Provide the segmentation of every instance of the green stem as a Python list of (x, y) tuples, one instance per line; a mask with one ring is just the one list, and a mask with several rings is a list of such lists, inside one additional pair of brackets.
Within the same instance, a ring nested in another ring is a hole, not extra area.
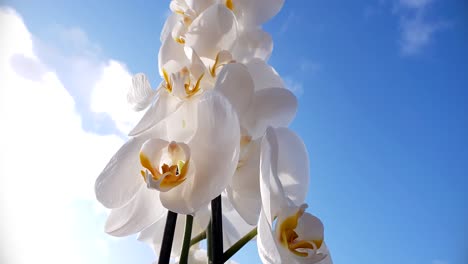
[(212, 226), (211, 221), (210, 221), (206, 230), (207, 246), (207, 254), (209, 262), (207, 263), (212, 264), (213, 255), (212, 248), (213, 241), (212, 234)]
[(190, 246), (192, 246), (205, 239), (206, 239), (206, 237), (207, 231), (202, 231), (202, 232), (198, 234), (198, 235), (193, 238), (192, 239), (190, 242)]
[(238, 241), (233, 245), (226, 251), (224, 252), (223, 257), (223, 262), (225, 262), (228, 260), (235, 254), (244, 246), (257, 235), (257, 227), (256, 227), (253, 229)]
[(180, 259), (180, 264), (187, 264), (188, 262), (188, 258), (190, 246), (191, 237), (193, 222), (193, 216), (191, 215), (187, 215), (186, 218), (185, 230), (183, 244)]

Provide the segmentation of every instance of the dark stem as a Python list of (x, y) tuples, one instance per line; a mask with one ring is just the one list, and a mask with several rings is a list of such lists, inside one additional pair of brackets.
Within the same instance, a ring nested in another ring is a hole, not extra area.
[(253, 229), (238, 241), (233, 245), (224, 253), (223, 258), (223, 262), (225, 262), (228, 260), (235, 254), (244, 246), (257, 235), (257, 227), (256, 227)]
[(213, 253), (213, 248), (212, 243), (213, 245), (212, 228), (212, 222), (210, 221), (206, 230), (207, 246), (207, 254), (209, 262), (207, 263), (212, 264), (213, 256), (212, 251)]
[(223, 240), (222, 217), (222, 206), (221, 195), (213, 199), (211, 203), (212, 215), (211, 222), (212, 220), (212, 236), (213, 240), (212, 244), (213, 250), (212, 248), (213, 259), (212, 264), (220, 264), (224, 263), (223, 260)]
[(202, 231), (202, 232), (198, 234), (198, 235), (193, 238), (192, 239), (190, 242), (190, 246), (192, 246), (205, 239), (206, 239), (207, 235), (206, 237), (207, 231)]
[(183, 244), (180, 259), (180, 264), (187, 264), (188, 262), (188, 258), (190, 246), (192, 229), (193, 223), (193, 216), (191, 215), (187, 215), (186, 217), (185, 230)]
[(171, 212), (173, 211), (168, 211), (167, 217), (166, 219), (166, 223), (163, 236), (162, 243), (159, 256), (159, 264), (168, 264), (170, 261), (171, 252), (176, 224), (177, 218), (177, 213)]

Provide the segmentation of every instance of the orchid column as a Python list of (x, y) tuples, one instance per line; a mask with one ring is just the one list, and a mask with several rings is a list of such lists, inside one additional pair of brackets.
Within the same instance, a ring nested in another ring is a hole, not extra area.
[[(106, 207), (112, 209), (106, 224), (106, 232), (115, 236), (124, 236), (139, 233), (138, 239), (151, 245), (159, 257), (159, 263), (168, 263), (171, 258), (182, 263), (199, 262), (224, 263), (258, 233), (259, 254), (264, 263), (331, 263), (331, 259), (324, 242), (323, 226), (319, 219), (305, 211), (304, 201), (308, 190), (309, 172), (307, 151), (301, 139), (293, 132), (286, 128), (294, 118), (297, 110), (297, 99), (285, 86), (280, 76), (267, 62), (273, 47), (271, 36), (262, 30), (261, 25), (280, 11), (283, 0), (174, 0), (170, 2), (171, 12), (162, 31), (158, 62), (161, 82), (154, 90), (145, 75), (137, 74), (133, 79), (133, 85), (128, 94), (128, 101), (136, 111), (146, 111), (140, 121), (129, 133), (130, 138), (113, 157), (95, 182), (96, 198)], [(206, 260), (201, 260), (198, 242), (208, 238)]]

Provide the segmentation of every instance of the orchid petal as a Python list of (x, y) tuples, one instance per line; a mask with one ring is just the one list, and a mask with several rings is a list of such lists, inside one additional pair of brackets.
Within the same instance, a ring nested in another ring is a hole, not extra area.
[(108, 234), (119, 237), (131, 235), (141, 231), (155, 222), (162, 218), (167, 210), (163, 207), (159, 199), (158, 192), (147, 188), (143, 185), (141, 185), (140, 189), (135, 196), (135, 198), (127, 204), (121, 208), (113, 209), (107, 219), (105, 229)]
[(178, 108), (178, 109), (165, 120), (170, 138), (171, 141), (182, 142), (189, 142), (194, 135), (196, 131), (198, 126), (197, 121), (197, 116), (198, 102), (199, 98), (193, 98), (190, 100), (185, 100)]
[(274, 129), (270, 127), (266, 131), (266, 133), (262, 140), (261, 144), (260, 167), (260, 190), (262, 202), (262, 210), (267, 218), (268, 222), (271, 224), (274, 218), (278, 215), (280, 208), (285, 208), (289, 205), (281, 183), (278, 177), (278, 156), (279, 148)]
[(185, 41), (186, 45), (191, 47), (198, 52), (199, 55), (203, 57), (214, 58), (219, 51), (230, 49), (235, 41), (237, 36), (237, 32), (236, 21), (233, 13), (222, 4), (215, 4), (208, 8), (197, 17), (192, 23), (185, 37), (186, 37)]
[(95, 187), (96, 198), (107, 208), (120, 208), (129, 202), (134, 196), (144, 182), (139, 174), (140, 170), (139, 153), (141, 145), (146, 141), (147, 137), (139, 137), (135, 138), (132, 138), (122, 146), (112, 158), (96, 180)]
[(166, 118), (177, 110), (181, 105), (183, 101), (179, 100), (177, 97), (173, 96), (166, 91), (161, 88), (159, 88), (158, 96), (151, 106), (147, 110), (137, 125), (130, 131), (129, 135), (134, 136), (138, 135), (144, 132), (157, 124)]
[(281, 260), (281, 255), (278, 249), (277, 240), (272, 232), (272, 226), (267, 217), (262, 209), (258, 224), (257, 247), (260, 258), (264, 264), (282, 263)]
[(179, 21), (179, 18), (177, 14), (176, 13), (172, 13), (166, 20), (163, 27), (162, 32), (161, 30), (160, 40), (162, 43), (165, 42), (166, 38), (171, 36), (172, 29), (173, 29), (175, 24)]
[(244, 28), (248, 28), (261, 25), (270, 19), (278, 13), (281, 9), (284, 3), (284, 0), (258, 0), (254, 1), (250, 0), (235, 0), (234, 3), (234, 12), (238, 18), (240, 24), (244, 25)]
[(215, 88), (227, 98), (231, 104), (236, 110), (240, 117), (247, 109), (251, 102), (254, 89), (254, 83), (247, 69), (243, 64), (237, 63), (231, 63), (224, 66), (221, 72), (220, 72), (216, 81)]
[(189, 70), (195, 79), (199, 79), (205, 72), (206, 71), (206, 67), (205, 65), (199, 56), (196, 52), (196, 51), (189, 47), (185, 47), (184, 50), (186, 54), (186, 55), (190, 60), (191, 62)]
[(187, 5), (196, 12), (199, 13), (201, 13), (202, 12), (216, 2), (214, 1), (216, 0), (186, 0)]
[(280, 127), (286, 127), (293, 119), (297, 110), (297, 100), (293, 93), (286, 89), (280, 88), (268, 88), (256, 92), (252, 101), (251, 107), (241, 120), (243, 127), (247, 128), (248, 132), (253, 138), (257, 138), (264, 134), (267, 126)]
[(278, 146), (278, 162), (277, 166), (278, 170), (278, 177), (280, 180), (286, 196), (297, 206), (298, 206), (304, 203), (309, 187), (309, 161), (307, 149), (302, 140), (296, 133), (289, 129), (285, 128), (276, 128), (275, 130)]
[(326, 255), (326, 257), (321, 261), (316, 264), (333, 264), (333, 262), (328, 248), (325, 242), (323, 242), (321, 247), (319, 248), (317, 252), (320, 254)]
[(283, 81), (279, 75), (273, 67), (269, 65), (264, 61), (259, 59), (254, 59), (245, 64), (248, 68), (249, 72), (253, 78), (255, 85), (255, 91), (258, 91), (267, 88), (275, 87), (284, 88), (285, 86)]
[(232, 204), (234, 207), (247, 223), (253, 225), (257, 222), (261, 207), (260, 187), (259, 178), (260, 171), (259, 167), (260, 159), (260, 140), (255, 140), (257, 141), (251, 142), (246, 156), (248, 157), (245, 163), (236, 170), (231, 183), (227, 190), (228, 195)]
[(163, 70), (165, 65), (170, 61), (177, 61), (181, 65), (188, 65), (189, 61), (184, 52), (184, 45), (178, 43), (171, 37), (167, 37), (163, 42), (160, 48), (158, 56), (158, 63), (160, 76), (163, 76)]
[[(261, 29), (252, 29), (254, 30), (245, 31), (240, 34), (232, 51), (234, 59), (239, 62), (246, 63), (254, 59), (258, 59), (262, 61), (267, 61), (272, 53), (273, 47), (273, 42), (270, 34), (266, 32)], [(275, 85), (269, 87), (279, 87)]]
[(165, 207), (175, 212), (185, 214), (193, 213), (208, 203), (222, 192), (230, 182), (236, 168), (239, 154), (240, 131), (237, 116), (229, 102), (221, 95), (214, 91), (204, 92), (198, 103), (197, 120), (197, 132), (188, 144), (191, 150), (191, 159), (196, 167), (196, 171), (194, 175), (187, 176), (187, 180), (182, 184), (165, 193), (161, 193), (160, 197), (162, 202)]
[(228, 197), (223, 192), (222, 197), (223, 223), (223, 245), (226, 249), (230, 247), (249, 232), (255, 227), (256, 223), (253, 225), (247, 223), (243, 219), (233, 207)]
[(134, 110), (140, 111), (146, 108), (153, 100), (157, 93), (156, 91), (152, 89), (150, 84), (145, 74), (140, 73), (133, 76), (132, 81), (133, 84), (132, 87), (128, 92), (127, 96), (127, 100)]
[(295, 230), (299, 236), (300, 241), (301, 240), (305, 240), (309, 241), (313, 240), (317, 241), (318, 240), (322, 241), (324, 238), (324, 228), (323, 224), (320, 219), (313, 215), (309, 213), (305, 212), (299, 219), (298, 224)]

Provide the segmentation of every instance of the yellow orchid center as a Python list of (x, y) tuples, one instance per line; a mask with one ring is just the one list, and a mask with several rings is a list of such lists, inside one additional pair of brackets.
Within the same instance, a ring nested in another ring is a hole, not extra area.
[(237, 168), (238, 169), (244, 166), (244, 165), (249, 157), (250, 144), (252, 141), (252, 137), (249, 135), (242, 135), (240, 139), (240, 153)]
[(307, 207), (305, 204), (300, 207), (296, 213), (291, 215), (284, 219), (281, 223), (277, 223), (279, 226), (279, 235), (278, 239), (283, 247), (287, 248), (291, 252), (296, 255), (302, 257), (307, 257), (309, 254), (307, 249), (315, 250), (321, 247), (323, 240), (309, 240), (311, 241), (297, 239), (300, 237), (295, 230), (297, 228), (298, 222)]
[(216, 75), (217, 69), (231, 62), (234, 62), (232, 56), (229, 51), (223, 50), (219, 52), (218, 52), (215, 58), (214, 65), (209, 67), (209, 71), (211, 75), (213, 78), (217, 76)]
[(180, 36), (173, 39), (180, 44), (185, 44), (185, 40), (183, 36)]
[(234, 9), (233, 0), (226, 0), (225, 4), (227, 8), (231, 10), (232, 12)]
[(163, 86), (169, 94), (174, 94), (174, 87), (178, 88), (180, 84), (181, 90), (183, 85), (183, 97), (179, 92), (176, 96), (182, 97), (189, 98), (193, 96), (198, 93), (201, 89), (201, 82), (204, 76), (204, 72), (197, 78), (195, 82), (192, 82), (192, 78), (193, 76), (187, 67), (183, 67), (179, 72), (169, 75), (164, 68), (162, 70), (164, 82)]
[(140, 152), (140, 164), (147, 170), (140, 170), (144, 180), (150, 188), (157, 189), (161, 191), (167, 191), (177, 186), (185, 181), (190, 164), (189, 155), (183, 147), (175, 142), (171, 142), (159, 155), (163, 156), (163, 154), (169, 157), (169, 160), (156, 165), (152, 163), (151, 158), (143, 151)]
[(170, 93), (172, 92), (172, 85), (168, 74), (166, 70), (163, 67), (162, 71), (163, 73), (163, 77), (165, 82), (165, 86), (166, 90)]

